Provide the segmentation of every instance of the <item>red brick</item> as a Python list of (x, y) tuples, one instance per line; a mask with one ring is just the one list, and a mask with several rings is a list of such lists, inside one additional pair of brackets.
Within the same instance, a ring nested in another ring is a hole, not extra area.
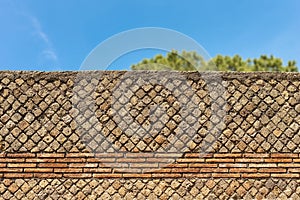
[(238, 168), (245, 167), (243, 168), (247, 167), (247, 164), (241, 163), (223, 163), (225, 164), (221, 163), (223, 164), (218, 164), (219, 167), (224, 168), (222, 167), (229, 168)]
[(0, 168), (6, 167), (6, 163), (0, 163)]
[(300, 167), (300, 163), (278, 163), (278, 167), (288, 167), (286, 168), (291, 167), (293, 168), (294, 167)]
[(273, 158), (298, 158), (299, 157), (298, 154), (286, 153), (272, 153), (271, 156)]
[(189, 167), (199, 167), (200, 168), (205, 167), (209, 167), (214, 168), (218, 167), (218, 164), (214, 164), (200, 163), (191, 163), (190, 162)]
[(33, 176), (33, 174), (31, 173), (4, 173), (3, 176), (5, 178), (32, 178)]
[(33, 174), (35, 178), (61, 178), (63, 174), (59, 174), (49, 173), (35, 173)]
[(18, 168), (19, 166), (19, 168), (30, 167), (36, 167), (36, 163), (8, 163), (7, 166), (10, 167), (14, 167)]
[(200, 153), (200, 158), (213, 158), (213, 153)]
[(217, 153), (212, 155), (216, 158), (238, 158), (242, 156), (242, 154), (240, 153), (225, 153), (223, 154)]
[(187, 153), (183, 156), (186, 158), (212, 158), (213, 156), (213, 154), (209, 154), (197, 153)]
[(262, 158), (237, 158), (236, 157), (235, 162), (239, 163), (237, 162), (248, 163), (261, 163), (265, 160)]
[(212, 177), (215, 178), (239, 178), (240, 176), (240, 174), (230, 173), (212, 173)]
[(294, 174), (290, 173), (284, 173), (280, 174), (271, 174), (271, 177), (278, 178), (299, 178), (299, 174), (295, 174), (294, 172)]
[(64, 157), (75, 157), (80, 158), (85, 157), (83, 158), (90, 157), (96, 157), (95, 154), (91, 153), (68, 153), (64, 155), (66, 156)]
[(39, 162), (38, 167), (44, 167), (48, 168), (46, 167), (52, 168), (53, 167), (54, 168), (59, 167), (57, 168), (68, 167), (68, 164), (66, 163), (40, 163)]
[[(116, 162), (123, 162), (127, 163), (138, 162), (145, 162), (145, 158), (120, 158), (116, 159)], [(147, 160), (148, 162), (148, 159)]]
[(86, 162), (86, 159), (84, 158), (58, 158), (57, 157), (56, 162), (67, 162), (71, 163), (78, 162)]
[(199, 173), (200, 172), (200, 168), (174, 168), (170, 170), (173, 172), (171, 173)]
[(71, 173), (66, 173), (62, 175), (64, 176), (62, 177), (69, 178), (91, 178), (92, 176), (92, 174), (88, 173), (75, 173), (77, 174)]
[(157, 163), (132, 163), (131, 162), (130, 167), (137, 168), (158, 168), (159, 167)]
[(200, 171), (202, 173), (213, 173), (214, 172), (219, 173), (219, 172), (223, 173), (227, 173), (228, 171), (228, 169), (224, 168), (201, 168)]
[(143, 173), (155, 172), (156, 173), (168, 173), (172, 172), (172, 169), (174, 168), (164, 168), (160, 169), (143, 169), (142, 172)]
[(87, 158), (87, 162), (97, 162), (100, 163), (98, 162), (105, 163), (113, 163), (117, 160), (114, 158)]
[(182, 175), (178, 173), (158, 173), (160, 174), (153, 173), (151, 177), (154, 178), (178, 178), (182, 177)]
[(242, 178), (266, 178), (270, 177), (270, 174), (266, 173), (248, 173), (250, 174), (244, 173), (246, 174), (241, 174)]
[(25, 167), (24, 172), (33, 172), (42, 173), (49, 172), (53, 172), (53, 168), (26, 168)]
[(137, 158), (135, 157), (142, 158), (147, 158), (154, 157), (155, 154), (153, 153), (127, 153), (123, 155), (125, 156), (123, 157), (127, 157), (130, 158), (132, 157)]
[(63, 153), (38, 153), (37, 156), (39, 158), (62, 158), (66, 155)]
[(277, 164), (273, 163), (262, 163), (258, 164), (256, 163), (254, 164), (250, 163), (249, 166), (251, 168), (268, 168), (277, 167)]
[(114, 169), (114, 172), (119, 173), (142, 173), (142, 169), (140, 168), (120, 168), (118, 169)]
[(266, 158), (270, 157), (270, 154), (265, 153), (265, 154), (260, 153), (262, 154), (256, 153), (245, 153), (241, 155), (243, 156), (241, 157), (250, 158)]
[(286, 169), (284, 168), (261, 168), (263, 169), (258, 169), (258, 172), (265, 173), (278, 173), (283, 172), (281, 173), (286, 173)]
[(99, 158), (115, 158), (124, 157), (126, 156), (122, 153), (96, 153), (94, 157)]
[(8, 153), (7, 152), (6, 157), (19, 158), (25, 158), (34, 157), (37, 155), (33, 153)]
[(0, 168), (0, 171), (1, 173), (6, 172), (22, 172), (23, 170), (23, 168)]
[(176, 160), (173, 158), (148, 158), (147, 157), (146, 162), (151, 162), (166, 163), (170, 163)]
[(45, 162), (49, 163), (50, 162), (55, 162), (55, 159), (48, 158), (44, 159), (38, 158), (26, 158), (26, 162), (35, 162), (40, 163)]
[(123, 178), (151, 178), (151, 174), (122, 174)]
[[(288, 172), (300, 173), (300, 168), (290, 168), (289, 167)], [(286, 170), (286, 169), (285, 168), (285, 170)]]
[(253, 173), (257, 172), (257, 169), (253, 168), (231, 168), (230, 167), (229, 172), (238, 173)]
[(200, 163), (198, 162), (202, 163), (206, 160), (203, 158), (179, 158), (175, 160), (180, 163)]
[(234, 159), (227, 158), (223, 159), (215, 158), (212, 158), (204, 160), (209, 163), (211, 162), (216, 163), (223, 163), (223, 162), (227, 163), (234, 162)]
[(267, 162), (277, 163), (288, 162), (292, 162), (292, 159), (278, 158), (273, 158), (269, 159), (265, 159), (264, 162), (269, 163)]
[(169, 163), (167, 164), (159, 164), (159, 167), (166, 167), (171, 168), (184, 167), (188, 167), (189, 164), (187, 163)]
[(112, 173), (105, 174), (100, 173), (98, 174), (93, 174), (93, 178), (122, 178), (122, 174), (121, 173), (119, 174), (110, 174)]
[(81, 168), (54, 168), (54, 172), (57, 173), (77, 173), (82, 172), (83, 169)]
[(205, 174), (197, 173), (186, 173), (182, 174), (182, 177), (187, 178), (209, 178), (213, 175), (210, 173), (203, 173)]
[(179, 158), (183, 156), (183, 154), (181, 153), (154, 153), (154, 157), (165, 158)]
[(187, 158), (200, 158), (200, 153), (188, 153), (184, 154), (184, 157)]
[(75, 167), (79, 168), (80, 167), (85, 168), (98, 167), (98, 163), (69, 163), (68, 167), (74, 168), (72, 167), (77, 168)]
[(93, 173), (91, 172), (102, 173), (108, 173), (112, 171), (112, 169), (110, 168), (84, 168), (83, 171), (86, 172), (90, 172)]
[(129, 166), (129, 164), (127, 163), (99, 163), (99, 167), (104, 167), (119, 168), (128, 168)]
[(0, 163), (6, 163), (19, 162), (23, 162), (26, 160), (23, 158), (0, 158)]

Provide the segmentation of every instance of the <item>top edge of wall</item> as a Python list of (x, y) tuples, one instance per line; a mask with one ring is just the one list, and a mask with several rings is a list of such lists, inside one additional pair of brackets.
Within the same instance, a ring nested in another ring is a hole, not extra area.
[(155, 75), (156, 74), (172, 76), (178, 74), (184, 75), (192, 79), (196, 79), (200, 77), (213, 78), (232, 79), (262, 79), (266, 80), (273, 79), (281, 80), (279, 79), (287, 80), (285, 79), (294, 80), (300, 80), (300, 72), (219, 72), (215, 71), (209, 72), (203, 72), (191, 71), (187, 72), (171, 71), (149, 71), (145, 70), (145, 71), (141, 70), (135, 71), (104, 71), (96, 70), (94, 71), (53, 71), (49, 72), (41, 71), (0, 71), (0, 79), (6, 78), (4, 77), (15, 79), (19, 77), (25, 78), (44, 79), (57, 79), (74, 78), (78, 76), (83, 77), (81, 76), (85, 76), (92, 75), (90, 76), (101, 75), (122, 75), (126, 73), (135, 74)]

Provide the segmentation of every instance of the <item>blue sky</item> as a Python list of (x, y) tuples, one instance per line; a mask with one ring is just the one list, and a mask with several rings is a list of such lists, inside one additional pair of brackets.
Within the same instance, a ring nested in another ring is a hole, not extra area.
[[(41, 70), (45, 71), (64, 70), (79, 70), (81, 64), (88, 54), (100, 43), (106, 39), (120, 32), (135, 28), (148, 27), (161, 27), (175, 30), (187, 35), (200, 43), (213, 58), (216, 54), (229, 55), (239, 54), (245, 58), (253, 58), (258, 57), (262, 54), (273, 55), (281, 58), (285, 61), (295, 59), (300, 67), (300, 0), (189, 0), (183, 1), (177, 0), (153, 0), (149, 1), (137, 0), (111, 0), (107, 1), (101, 0), (53, 0), (49, 1), (27, 0), (20, 1), (14, 0), (0, 0), (0, 70)], [(145, 57), (150, 57), (162, 51), (149, 49), (134, 52), (124, 55), (113, 63), (112, 66), (119, 66), (119, 68), (125, 69)]]

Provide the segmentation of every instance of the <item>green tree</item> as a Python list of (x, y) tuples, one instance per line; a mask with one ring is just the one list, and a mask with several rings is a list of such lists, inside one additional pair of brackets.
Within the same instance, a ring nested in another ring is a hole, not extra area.
[(160, 54), (150, 59), (145, 59), (138, 63), (131, 66), (131, 70), (166, 70), (189, 71), (197, 71), (195, 70), (206, 71), (208, 70), (213, 71), (265, 71), (276, 72), (274, 71), (283, 72), (297, 72), (298, 70), (297, 66), (295, 61), (288, 61), (288, 64), (285, 66), (280, 58), (277, 58), (273, 56), (262, 55), (258, 58), (250, 59), (243, 60), (241, 56), (235, 55), (232, 57), (219, 55), (207, 61), (200, 55), (195, 52), (191, 51), (192, 52), (182, 51), (180, 55), (177, 51), (173, 50), (164, 56)]
[(157, 55), (153, 58), (149, 59), (145, 59), (143, 60), (139, 63), (131, 66), (132, 71), (133, 70), (168, 70), (187, 71), (192, 71), (197, 70), (198, 67), (206, 63), (205, 62), (203, 58), (203, 57), (199, 55), (195, 52), (189, 52), (183, 51), (182, 54), (178, 54), (177, 51), (172, 50), (174, 51), (169, 52), (166, 56), (161, 55), (161, 54)]

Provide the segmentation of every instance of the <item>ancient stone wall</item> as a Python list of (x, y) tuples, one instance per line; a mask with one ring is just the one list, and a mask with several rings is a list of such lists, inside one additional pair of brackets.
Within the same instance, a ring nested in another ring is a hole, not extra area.
[(243, 73), (149, 72), (101, 71), (85, 72), (33, 72), (5, 71), (0, 73), (0, 199), (175, 199), (192, 199), (215, 198), (226, 199), (300, 198), (300, 73)]

